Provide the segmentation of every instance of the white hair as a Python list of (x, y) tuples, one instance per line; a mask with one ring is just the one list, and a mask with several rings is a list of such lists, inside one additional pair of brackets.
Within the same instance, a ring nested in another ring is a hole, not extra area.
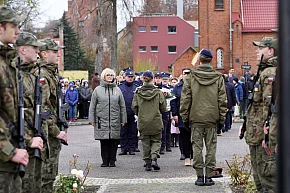
[(101, 79), (104, 80), (105, 79), (105, 75), (109, 74), (113, 74), (115, 79), (116, 75), (113, 69), (107, 68), (103, 70), (101, 74)]

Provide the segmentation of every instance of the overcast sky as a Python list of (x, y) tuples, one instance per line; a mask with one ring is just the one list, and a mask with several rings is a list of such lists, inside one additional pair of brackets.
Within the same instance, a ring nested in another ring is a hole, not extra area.
[[(34, 24), (38, 27), (44, 27), (45, 24), (50, 20), (60, 19), (61, 18), (64, 11), (67, 11), (68, 7), (67, 2), (67, 0), (39, 0), (40, 2), (40, 8), (39, 12), (44, 14), (42, 14), (42, 15), (38, 21)], [(117, 8), (117, 17), (118, 31), (123, 28), (126, 24), (126, 20), (129, 20), (128, 12), (122, 11), (120, 0), (117, 0), (118, 7)], [(138, 6), (139, 8), (142, 1), (143, 0), (134, 0), (135, 5), (136, 4), (140, 4)], [(135, 17), (137, 14), (137, 10), (131, 10)]]

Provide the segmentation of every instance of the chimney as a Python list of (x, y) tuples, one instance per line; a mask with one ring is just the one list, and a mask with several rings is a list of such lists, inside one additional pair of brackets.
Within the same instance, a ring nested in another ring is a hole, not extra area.
[(178, 16), (183, 19), (183, 0), (177, 0), (177, 16)]

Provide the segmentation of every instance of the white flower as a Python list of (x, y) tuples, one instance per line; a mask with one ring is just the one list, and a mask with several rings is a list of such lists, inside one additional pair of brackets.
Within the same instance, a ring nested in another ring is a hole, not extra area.
[(74, 183), (73, 184), (73, 190), (76, 190), (78, 186), (76, 182)]
[(78, 170), (74, 169), (72, 169), (71, 172), (72, 175), (77, 175)]
[(77, 170), (76, 177), (79, 177), (77, 178), (82, 179), (84, 177), (83, 172), (84, 171), (80, 170), (78, 172)]
[(84, 188), (85, 187), (81, 186), (81, 189), (84, 190)]

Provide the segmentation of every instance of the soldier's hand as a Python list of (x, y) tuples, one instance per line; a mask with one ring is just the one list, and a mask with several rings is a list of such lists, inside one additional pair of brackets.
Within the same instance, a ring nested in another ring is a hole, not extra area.
[(92, 124), (90, 125), (95, 126), (95, 124), (90, 122), (89, 124)]
[(268, 134), (269, 130), (269, 126), (268, 128), (264, 123), (263, 130), (264, 128), (264, 134)]
[(124, 125), (127, 123), (121, 123), (121, 124), (124, 128)]
[(13, 162), (23, 164), (25, 166), (27, 166), (29, 161), (29, 156), (26, 150), (27, 149), (20, 149), (16, 148), (16, 153), (10, 160)]
[(67, 133), (66, 135), (65, 131), (61, 131), (59, 135), (56, 137), (59, 139), (63, 139), (61, 140), (67, 141)]
[(178, 123), (178, 116), (173, 116), (173, 120), (174, 120), (177, 125)]
[(41, 137), (33, 137), (32, 141), (31, 148), (38, 148), (41, 152), (43, 148), (43, 141)]
[(265, 142), (265, 140), (263, 140), (262, 143), (262, 147), (263, 147), (265, 151), (268, 156), (272, 155), (273, 152), (271, 150), (267, 145)]
[(239, 129), (239, 133), (238, 136), (241, 136), (242, 130), (242, 124)]

